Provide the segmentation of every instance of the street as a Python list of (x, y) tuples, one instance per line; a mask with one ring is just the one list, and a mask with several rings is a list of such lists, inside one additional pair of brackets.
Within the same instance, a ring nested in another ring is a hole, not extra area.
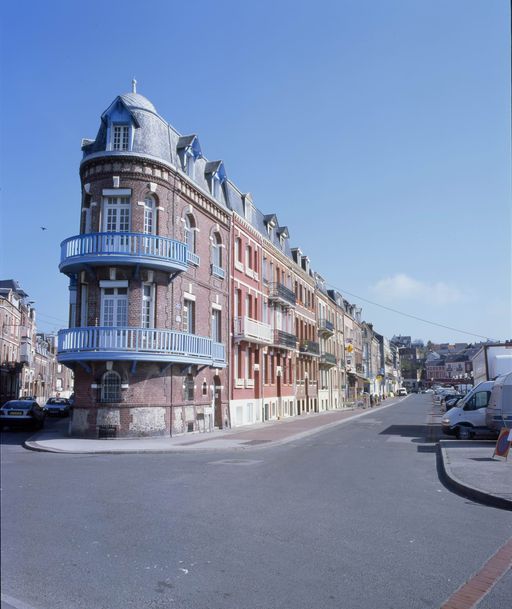
[[(432, 401), (430, 395), (411, 395), (399, 404), (289, 444), (250, 451), (152, 455), (68, 455), (32, 452), (21, 447), (31, 432), (5, 432), (2, 436), (2, 592), (21, 606), (41, 609), (292, 609), (329, 608), (366, 609), (372, 607), (391, 609), (438, 608), (512, 536), (511, 513), (475, 503), (446, 489), (437, 477), (435, 443), (439, 428), (431, 426)], [(477, 606), (482, 609), (508, 606), (512, 588), (510, 571)]]

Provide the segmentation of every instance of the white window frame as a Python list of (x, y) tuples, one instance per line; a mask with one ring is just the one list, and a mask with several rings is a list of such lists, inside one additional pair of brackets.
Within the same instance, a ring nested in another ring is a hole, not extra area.
[(110, 128), (111, 134), (111, 150), (116, 151), (126, 151), (130, 150), (130, 139), (131, 134), (130, 131), (131, 127), (129, 123), (113, 123)]
[[(144, 223), (143, 230), (144, 234), (156, 234), (157, 212), (157, 207), (156, 202), (153, 196), (147, 195), (144, 200)], [(151, 224), (149, 231), (148, 228), (149, 223), (148, 219), (149, 219)]]
[[(183, 332), (191, 334), (195, 334), (195, 301), (190, 299), (184, 298), (183, 311), (183, 315), (182, 324)], [(191, 330), (190, 325), (193, 325), (192, 329)]]
[[(155, 328), (155, 284), (150, 282), (142, 282), (142, 299), (141, 322), (141, 328)], [(147, 321), (146, 306), (147, 303), (149, 303), (149, 321)], [(145, 296), (146, 288), (149, 288), (150, 292), (149, 296)]]

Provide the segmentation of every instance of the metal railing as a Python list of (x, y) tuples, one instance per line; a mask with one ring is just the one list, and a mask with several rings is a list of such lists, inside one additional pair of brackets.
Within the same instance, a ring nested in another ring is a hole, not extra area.
[(319, 363), (322, 365), (331, 366), (335, 366), (337, 363), (337, 359), (335, 355), (327, 352), (323, 352), (320, 354), (320, 358)]
[(297, 340), (296, 335), (285, 332), (286, 331), (276, 329), (274, 332), (274, 339), (273, 341), (275, 345), (284, 347), (292, 349), (296, 349), (297, 345)]
[(301, 353), (313, 355), (320, 355), (320, 347), (319, 343), (314, 341), (305, 340), (300, 342), (299, 346), (299, 350)]
[(333, 334), (334, 332), (334, 324), (330, 321), (326, 319), (320, 319), (318, 323), (319, 328), (319, 332), (326, 334)]
[(109, 358), (115, 359), (117, 353), (125, 359), (138, 360), (138, 355), (145, 359), (150, 360), (152, 355), (159, 359), (167, 359), (172, 362), (173, 356), (178, 357), (180, 361), (210, 361), (224, 365), (226, 360), (224, 344), (214, 342), (211, 338), (170, 330), (127, 327), (83, 327), (60, 330), (58, 336), (58, 357), (66, 361), (94, 359), (101, 359), (101, 354), (108, 354)]
[(269, 284), (269, 298), (274, 300), (278, 300), (287, 304), (294, 306), (296, 305), (296, 298), (295, 293), (284, 285), (280, 283), (275, 282)]

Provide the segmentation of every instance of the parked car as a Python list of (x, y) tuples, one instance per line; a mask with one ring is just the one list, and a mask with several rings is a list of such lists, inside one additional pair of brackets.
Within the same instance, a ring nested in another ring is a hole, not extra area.
[(38, 404), (35, 400), (11, 400), (4, 404), (0, 410), (0, 427), (5, 427), (26, 426), (38, 429), (43, 427), (46, 415), (45, 409)]
[(445, 413), (453, 407), (455, 407), (459, 400), (463, 398), (465, 396), (461, 394), (456, 394), (458, 395), (450, 396), (452, 395), (444, 397), (441, 402), (441, 406), (444, 407)]
[(49, 398), (45, 406), (46, 411), (49, 416), (69, 416), (71, 404), (69, 399), (61, 398)]
[(405, 388), (399, 388), (397, 394), (399, 396), (407, 396), (408, 394), (407, 389)]

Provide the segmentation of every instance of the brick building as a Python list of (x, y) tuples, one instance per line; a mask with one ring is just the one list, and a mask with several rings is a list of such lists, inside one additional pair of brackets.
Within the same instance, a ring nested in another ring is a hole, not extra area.
[(75, 371), (75, 403), (71, 429), (73, 434), (87, 436), (132, 436), (159, 435), (228, 426), (229, 381), (226, 371), (229, 324), (229, 237), (231, 213), (226, 203), (225, 170), (222, 161), (209, 161), (203, 156), (197, 136), (182, 136), (160, 116), (151, 102), (134, 91), (117, 97), (102, 115), (97, 139), (82, 141), (81, 186), (81, 233), (62, 242), (60, 270), (70, 277), (70, 328), (59, 333), (59, 359)]

